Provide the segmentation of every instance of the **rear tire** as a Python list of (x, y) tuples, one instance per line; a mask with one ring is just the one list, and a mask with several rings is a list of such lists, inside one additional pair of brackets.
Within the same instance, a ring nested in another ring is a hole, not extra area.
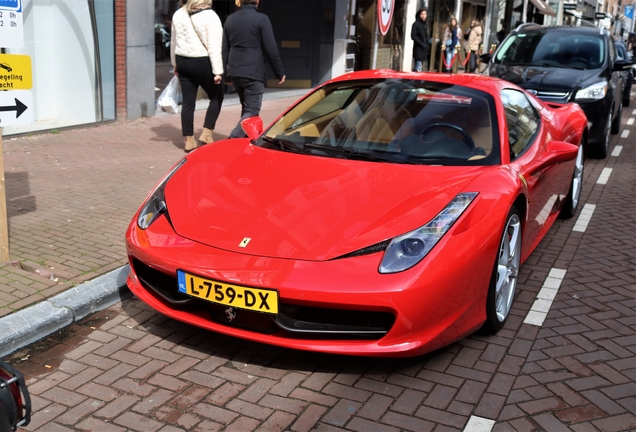
[(581, 142), (576, 158), (572, 181), (570, 187), (569, 192), (565, 199), (559, 215), (563, 219), (568, 219), (574, 216), (579, 205), (582, 186), (583, 182), (584, 166), (585, 158), (584, 143)]
[(489, 287), (486, 304), (486, 321), (480, 330), (485, 334), (494, 334), (503, 327), (509, 315), (514, 298), (520, 267), (522, 232), (520, 214), (514, 205), (509, 212), (503, 232)]
[(629, 107), (630, 105), (631, 92), (631, 88), (633, 84), (633, 77), (631, 69), (629, 73), (628, 83), (625, 90), (623, 97), (623, 106), (625, 107)]
[(622, 119), (622, 113), (623, 105), (622, 100), (619, 106), (618, 113), (617, 113), (612, 122), (611, 127), (611, 134), (617, 134), (620, 132), (620, 128)]

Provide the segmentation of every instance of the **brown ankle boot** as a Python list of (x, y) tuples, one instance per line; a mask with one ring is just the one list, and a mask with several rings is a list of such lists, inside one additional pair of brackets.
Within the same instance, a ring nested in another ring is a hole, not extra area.
[(186, 136), (184, 150), (186, 151), (184, 152), (189, 152), (197, 148), (197, 144), (195, 141), (193, 136)]
[(213, 142), (213, 139), (212, 130), (204, 127), (202, 132), (199, 138), (199, 142), (203, 144), (207, 144)]

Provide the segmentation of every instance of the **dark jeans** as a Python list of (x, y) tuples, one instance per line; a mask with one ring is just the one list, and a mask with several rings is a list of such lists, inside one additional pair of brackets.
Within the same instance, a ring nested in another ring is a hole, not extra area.
[(470, 51), (469, 67), (469, 71), (470, 73), (474, 73), (477, 67), (477, 58), (478, 54), (477, 51)]
[(240, 120), (230, 134), (228, 138), (236, 138), (247, 137), (241, 127), (241, 121), (247, 118), (257, 116), (259, 115), (262, 104), (262, 100), (265, 86), (263, 82), (241, 77), (232, 77), (231, 81), (238, 95), (242, 107)]
[(222, 84), (214, 84), (214, 76), (212, 71), (209, 57), (188, 58), (176, 55), (176, 67), (179, 77), (183, 99), (181, 115), (182, 136), (194, 136), (194, 116), (198, 86), (202, 87), (207, 94), (210, 101), (206, 114), (203, 126), (212, 130), (214, 130), (220, 111), (223, 99), (223, 88)]

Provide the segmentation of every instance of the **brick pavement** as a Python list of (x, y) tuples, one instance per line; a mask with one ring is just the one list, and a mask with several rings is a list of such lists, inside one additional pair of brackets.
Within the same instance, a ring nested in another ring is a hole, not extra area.
[[(474, 335), (435, 352), (412, 359), (372, 359), (319, 354), (282, 349), (215, 334), (161, 316), (133, 297), (14, 355), (9, 361), (26, 373), (35, 411), (29, 431), (84, 430), (107, 431), (220, 431), (279, 430), (302, 431), (450, 431), (467, 430), (520, 431), (636, 431), (636, 301), (634, 232), (636, 148), (628, 136), (612, 138), (612, 149), (622, 145), (621, 155), (586, 162), (582, 203), (596, 205), (586, 232), (573, 231), (578, 219), (558, 221), (522, 268), (513, 312), (505, 327), (495, 336)], [(542, 327), (523, 322), (552, 268), (566, 270), (558, 293)], [(607, 185), (596, 180), (611, 169)], [(625, 109), (623, 121), (624, 126), (633, 111)]]
[[(0, 267), (0, 316), (6, 315), (122, 266), (127, 262), (124, 241), (124, 232), (133, 214), (154, 185), (183, 154), (179, 115), (166, 115), (130, 121), (17, 137), (3, 137), (3, 144), (9, 239), (10, 264)], [(239, 119), (240, 105), (223, 107), (215, 133), (215, 139), (225, 138)], [(297, 96), (264, 101), (262, 115), (266, 122), (273, 120), (281, 111), (295, 101)], [(199, 132), (203, 122), (204, 110), (195, 113), (195, 131)]]

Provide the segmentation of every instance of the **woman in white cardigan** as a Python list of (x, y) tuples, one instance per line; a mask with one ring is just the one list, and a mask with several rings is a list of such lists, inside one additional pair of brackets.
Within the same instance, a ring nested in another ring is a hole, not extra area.
[(194, 113), (198, 88), (202, 87), (208, 95), (210, 102), (205, 117), (203, 130), (199, 138), (200, 142), (205, 144), (213, 141), (212, 133), (219, 115), (223, 99), (222, 78), (223, 73), (222, 50), (222, 25), (218, 16), (211, 8), (212, 0), (188, 0), (186, 4), (175, 12), (172, 19), (171, 40), (171, 59), (175, 74), (179, 77), (183, 98), (181, 117), (182, 132), (185, 139), (184, 151), (188, 152), (195, 149), (198, 145), (194, 138)]

